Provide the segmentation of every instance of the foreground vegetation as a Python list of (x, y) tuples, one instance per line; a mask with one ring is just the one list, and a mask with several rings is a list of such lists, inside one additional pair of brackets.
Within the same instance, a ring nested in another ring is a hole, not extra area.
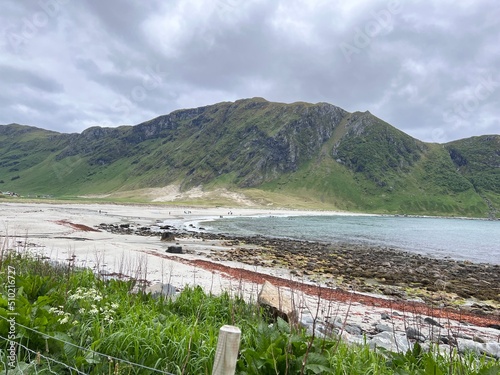
[[(374, 351), (365, 346), (346, 345), (337, 338), (325, 339), (309, 337), (304, 330), (280, 320), (271, 325), (264, 317), (261, 309), (227, 293), (218, 296), (208, 295), (199, 287), (185, 289), (175, 299), (155, 298), (149, 294), (131, 292), (139, 285), (134, 281), (105, 280), (84, 269), (75, 269), (70, 265), (57, 265), (31, 255), (8, 250), (0, 241), (0, 374), (77, 373), (76, 369), (86, 374), (147, 374), (162, 373), (185, 374), (211, 374), (219, 328), (227, 323), (241, 328), (242, 338), (237, 370), (239, 374), (499, 374), (500, 367), (497, 361), (483, 357), (456, 354), (439, 355), (437, 348), (428, 353), (417, 346), (406, 354), (397, 354), (379, 350)], [(12, 345), (15, 341), (15, 368), (10, 367)], [(15, 326), (11, 323), (15, 312)]]

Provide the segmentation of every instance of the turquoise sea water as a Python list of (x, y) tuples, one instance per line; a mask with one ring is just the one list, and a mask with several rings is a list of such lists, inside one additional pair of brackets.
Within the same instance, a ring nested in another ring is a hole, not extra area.
[(401, 249), (434, 257), (443, 258), (447, 257), (458, 260), (466, 260), (483, 263), (500, 264), (500, 221), (474, 220), (443, 218), (431, 218), (375, 216), (270, 216), (268, 217), (231, 217), (210, 221), (203, 224), (206, 229), (212, 232), (249, 236), (257, 235), (315, 241), (358, 243)]

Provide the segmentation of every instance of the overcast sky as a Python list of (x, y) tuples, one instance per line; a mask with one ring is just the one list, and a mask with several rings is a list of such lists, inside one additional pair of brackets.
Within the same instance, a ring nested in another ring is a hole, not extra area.
[(424, 141), (441, 142), (482, 134), (500, 134), (500, 2), (496, 0), (383, 1), (285, 0), (91, 0), (2, 0), (0, 4), (0, 124), (19, 123), (64, 132), (79, 132), (91, 126), (133, 125), (175, 110), (258, 96), (269, 100), (289, 103), (298, 101), (331, 103), (352, 112), (367, 110), (407, 133)]

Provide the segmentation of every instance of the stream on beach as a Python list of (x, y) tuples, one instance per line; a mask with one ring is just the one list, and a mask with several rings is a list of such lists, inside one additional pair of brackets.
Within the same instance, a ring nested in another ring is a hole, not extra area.
[(380, 216), (358, 216), (340, 215), (338, 216), (281, 216), (247, 217), (228, 216), (224, 218), (207, 221), (202, 224), (209, 232), (224, 233), (239, 236), (253, 236), (257, 235), (310, 241), (331, 242), (342, 242), (364, 244), (374, 246), (396, 248), (432, 257), (462, 260), (480, 263), (500, 264), (500, 221), (478, 220), (447, 218)]

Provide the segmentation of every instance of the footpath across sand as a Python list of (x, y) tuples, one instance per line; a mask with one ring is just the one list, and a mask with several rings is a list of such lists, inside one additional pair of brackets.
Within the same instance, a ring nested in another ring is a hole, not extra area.
[[(254, 302), (267, 275), (286, 291), (289, 295), (293, 293), (297, 306), (302, 312), (324, 321), (330, 319), (342, 324), (342, 335), (354, 343), (360, 338), (345, 327), (355, 327), (364, 332), (373, 332), (376, 326), (381, 324), (384, 316), (390, 315), (394, 331), (405, 332), (410, 324), (417, 325), (419, 331), (429, 336), (434, 328), (421, 323), (426, 319), (425, 311), (414, 308), (418, 305), (409, 301), (406, 310), (394, 308), (401, 306), (389, 299), (384, 303), (373, 303), (372, 296), (379, 302), (387, 297), (358, 294), (359, 298), (335, 296), (334, 289), (323, 286), (325, 291), (332, 290), (330, 298), (317, 296), (320, 287), (287, 268), (275, 267), (271, 264), (258, 266), (212, 256), (218, 253), (222, 254), (235, 247), (230, 241), (192, 236), (179, 236), (172, 242), (163, 242), (156, 236), (126, 235), (98, 229), (101, 224), (108, 225), (131, 224), (137, 226), (171, 225), (179, 229), (193, 230), (199, 221), (226, 216), (231, 212), (233, 216), (290, 215), (330, 215), (343, 213), (221, 207), (212, 208), (173, 207), (149, 205), (12, 203), (0, 203), (0, 246), (21, 251), (28, 251), (64, 262), (73, 262), (77, 266), (88, 267), (100, 272), (125, 274), (154, 283), (167, 283), (179, 289), (189, 286), (198, 285), (208, 292), (217, 294), (226, 291)], [(445, 327), (448, 332), (457, 331), (464, 337), (489, 342), (499, 342), (500, 336), (497, 329), (463, 323), (443, 314), (437, 317), (439, 325)], [(168, 254), (164, 251), (172, 244), (178, 244), (186, 250), (184, 254)], [(495, 325), (498, 316), (485, 321)], [(292, 288), (299, 284), (307, 284), (308, 288)]]

